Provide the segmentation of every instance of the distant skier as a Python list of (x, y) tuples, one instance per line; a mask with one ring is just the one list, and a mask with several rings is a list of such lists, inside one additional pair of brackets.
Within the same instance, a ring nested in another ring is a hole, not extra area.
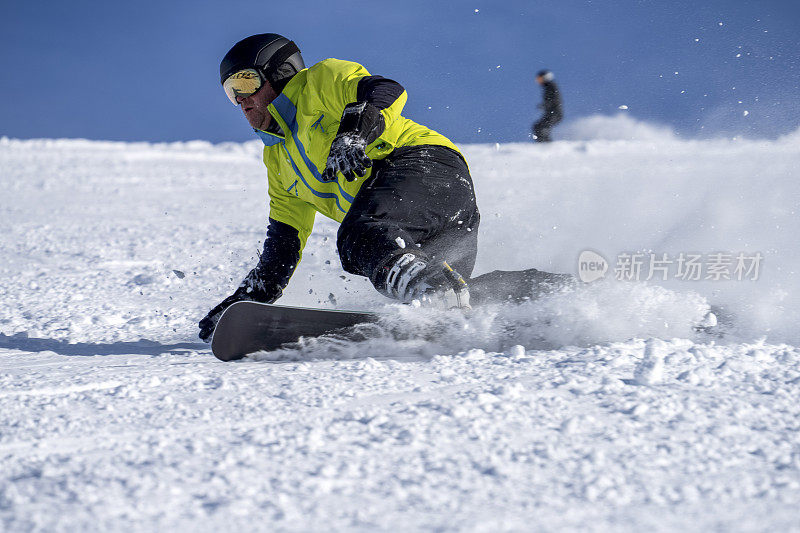
[(563, 116), (561, 97), (558, 87), (554, 80), (554, 76), (552, 72), (548, 70), (542, 70), (537, 73), (536, 82), (543, 87), (543, 102), (537, 106), (543, 110), (543, 116), (532, 126), (533, 137), (534, 141), (541, 142), (551, 142), (551, 129), (562, 120)]
[(267, 168), (270, 204), (267, 234), (259, 261), (231, 296), (213, 308), (200, 323), (200, 338), (208, 341), (222, 312), (235, 301), (246, 300), (271, 303), (280, 298), (296, 268), (318, 212), (341, 223), (337, 237), (338, 252), (345, 272), (368, 277), (378, 292), (405, 303), (417, 298), (448, 307), (469, 306), (465, 283), (448, 265), (468, 278), (473, 269), (477, 251), (477, 231), (480, 218), (468, 166), (455, 145), (444, 136), (400, 115), (408, 95), (398, 82), (370, 74), (361, 64), (328, 58), (306, 69), (300, 51), (293, 41), (276, 34), (258, 34), (238, 42), (224, 57), (220, 66), (221, 83), (231, 102), (239, 107), (265, 145), (262, 158)]

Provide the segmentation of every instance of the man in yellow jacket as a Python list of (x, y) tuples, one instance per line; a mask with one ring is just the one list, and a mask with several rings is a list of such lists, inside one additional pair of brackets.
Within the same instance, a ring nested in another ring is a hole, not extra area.
[(226, 55), (220, 64), (221, 83), (233, 105), (241, 106), (245, 117), (265, 144), (263, 159), (267, 168), (270, 203), (267, 236), (259, 262), (232, 295), (211, 310), (200, 323), (201, 338), (208, 341), (223, 310), (236, 301), (247, 300), (272, 303), (280, 297), (299, 261), (317, 212), (341, 223), (337, 238), (337, 247), (344, 271), (368, 277), (379, 292), (398, 301), (427, 300), (448, 306), (468, 307), (468, 291), (459, 273), (468, 277), (473, 270), (477, 248), (477, 231), (480, 218), (468, 166), (455, 145), (445, 137), (400, 115), (408, 95), (399, 83), (368, 72), (361, 64), (329, 58), (306, 69), (298, 47), (291, 41), (277, 34), (258, 34), (240, 41)]

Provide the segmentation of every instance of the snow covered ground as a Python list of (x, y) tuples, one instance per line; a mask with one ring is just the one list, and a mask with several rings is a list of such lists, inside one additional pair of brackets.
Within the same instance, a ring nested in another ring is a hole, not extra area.
[[(212, 145), (202, 142), (159, 144), (0, 138), (0, 530), (96, 531), (119, 530), (461, 530), (800, 530), (800, 280), (799, 275), (800, 131), (778, 140), (682, 140), (665, 129), (613, 116), (573, 124), (570, 140), (547, 145), (465, 145), (483, 217), (477, 272), (533, 267), (576, 274), (580, 252), (592, 249), (611, 264), (605, 279), (535, 303), (479, 309), (469, 318), (389, 306), (366, 282), (342, 272), (335, 250), (336, 224), (321, 218), (282, 304), (387, 310), (396, 332), (361, 343), (316, 341), (232, 363), (219, 363), (196, 337), (196, 322), (237, 284), (255, 261), (266, 227), (266, 182), (258, 143)], [(668, 281), (615, 281), (619, 254), (701, 254), (707, 268), (711, 253), (763, 255), (756, 279), (685, 281), (671, 264)], [(725, 321), (714, 335), (693, 331), (711, 304), (723, 308)], [(436, 330), (436, 341), (417, 336)]]

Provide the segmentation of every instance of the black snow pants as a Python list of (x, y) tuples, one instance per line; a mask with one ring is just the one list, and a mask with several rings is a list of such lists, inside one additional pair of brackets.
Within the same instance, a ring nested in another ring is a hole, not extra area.
[(477, 250), (477, 235), (480, 218), (471, 177), (467, 165), (461, 155), (455, 151), (441, 146), (425, 145), (398, 148), (384, 160), (376, 161), (371, 178), (363, 185), (338, 230), (337, 247), (344, 271), (372, 278), (373, 272), (390, 257), (403, 253), (404, 249), (413, 247), (428, 255), (432, 260), (446, 261), (463, 276), (469, 277), (474, 267)]
[(552, 142), (551, 133), (552, 128), (561, 121), (561, 116), (553, 114), (546, 113), (541, 119), (534, 123), (532, 130), (534, 137), (534, 141), (539, 142)]

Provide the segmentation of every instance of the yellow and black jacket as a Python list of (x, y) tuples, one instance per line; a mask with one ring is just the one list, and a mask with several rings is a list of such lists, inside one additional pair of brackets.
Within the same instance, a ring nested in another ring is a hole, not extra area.
[(383, 160), (397, 148), (405, 146), (438, 145), (458, 151), (454, 144), (443, 135), (403, 117), (401, 113), (407, 99), (406, 91), (397, 83), (379, 76), (372, 76), (361, 64), (335, 59), (327, 59), (297, 73), (268, 107), (274, 121), (268, 131), (255, 130), (265, 144), (263, 159), (267, 168), (270, 203), (270, 225), (261, 262), (262, 271), (284, 288), (301, 256), (301, 252), (312, 230), (316, 211), (338, 222), (342, 221), (363, 184), (371, 176), (371, 168), (364, 177), (347, 182), (339, 173), (336, 181), (326, 182), (321, 179), (332, 142), (336, 136), (345, 105), (365, 101), (379, 108), (385, 124), (383, 132), (367, 146), (366, 153), (373, 160)]

